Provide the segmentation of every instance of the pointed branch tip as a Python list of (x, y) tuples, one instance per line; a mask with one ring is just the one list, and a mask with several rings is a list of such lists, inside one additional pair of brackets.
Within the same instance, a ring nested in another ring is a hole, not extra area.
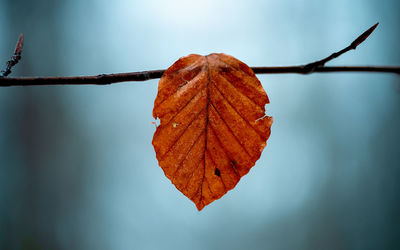
[(17, 55), (21, 55), (23, 47), (24, 41), (24, 37), (23, 33), (20, 33), (16, 46), (14, 53), (14, 55), (19, 54)]
[(379, 22), (376, 23), (376, 24), (372, 26), (358, 37), (352, 42), (351, 47), (352, 49), (356, 49), (356, 47), (366, 40), (369, 37), (379, 24)]
[(12, 71), (11, 72), (12, 67), (13, 67), (18, 63), (21, 58), (21, 56), (23, 48), (24, 38), (23, 33), (20, 33), (17, 43), (15, 48), (14, 53), (10, 60), (8, 61), (7, 62), (5, 70), (1, 71), (0, 73), (0, 77), (5, 77), (9, 75)]

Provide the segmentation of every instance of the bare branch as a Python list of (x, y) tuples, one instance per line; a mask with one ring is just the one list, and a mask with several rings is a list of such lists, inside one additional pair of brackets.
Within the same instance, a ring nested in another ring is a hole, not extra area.
[(21, 54), (23, 49), (24, 37), (22, 33), (19, 36), (19, 38), (16, 45), (13, 56), (11, 58), (7, 63), (6, 69), (2, 71), (0, 77), (4, 77), (10, 74), (11, 72), (12, 67), (16, 65), (18, 63), (21, 58)]
[[(149, 71), (113, 74), (105, 74), (93, 76), (54, 77), (29, 77), (7, 78), (0, 78), (0, 87), (13, 86), (32, 86), (55, 85), (107, 85), (122, 82), (133, 81), (131, 82), (143, 81), (160, 78), (165, 70), (155, 70)], [(314, 70), (313, 73), (345, 72), (370, 72), (393, 73), (400, 74), (400, 67), (387, 67), (365, 66), (335, 66), (333, 67), (320, 67)], [(279, 74), (290, 73), (305, 74), (304, 68), (301, 66), (284, 66), (280, 67), (251, 67), (256, 74)]]
[[(91, 76), (54, 77), (16, 77), (12, 78), (6, 77), (0, 77), (0, 87), (13, 86), (30, 86), (53, 85), (106, 85), (120, 82), (133, 81), (143, 81), (160, 78), (163, 74), (165, 70), (152, 70), (150, 71), (132, 72), (128, 73), (106, 74)], [(329, 67), (323, 66), (329, 61), (343, 54), (350, 50), (354, 49), (364, 41), (373, 31), (377, 27), (378, 23), (377, 23), (366, 31), (356, 39), (347, 47), (321, 60), (304, 65), (292, 66), (268, 67), (251, 67), (256, 74), (277, 74), (288, 73), (307, 74), (314, 73), (343, 72), (375, 72), (400, 74), (400, 67), (380, 66), (335, 66)], [(15, 57), (18, 50), (19, 52), (18, 62), (22, 48), (21, 36), (14, 54)], [(10, 68), (15, 65), (15, 62)]]

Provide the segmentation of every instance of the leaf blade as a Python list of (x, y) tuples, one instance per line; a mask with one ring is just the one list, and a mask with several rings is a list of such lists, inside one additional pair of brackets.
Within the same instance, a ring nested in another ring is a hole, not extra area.
[(160, 80), (158, 92), (152, 116), (160, 118), (160, 124), (157, 128), (153, 138), (153, 143), (158, 161), (165, 174), (182, 193), (194, 202), (199, 210), (225, 194), (236, 186), (242, 176), (248, 173), (260, 156), (270, 135), (270, 129), (273, 121), (271, 117), (265, 115), (265, 104), (269, 103), (269, 99), (262, 86), (252, 70), (244, 63), (228, 55), (222, 54), (212, 54), (205, 56), (193, 54), (181, 58), (168, 68)]

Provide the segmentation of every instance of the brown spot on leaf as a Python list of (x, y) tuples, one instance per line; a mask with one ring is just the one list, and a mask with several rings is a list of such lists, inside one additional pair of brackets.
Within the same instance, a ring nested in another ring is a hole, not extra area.
[(214, 172), (216, 176), (220, 177), (221, 175), (220, 170), (217, 168), (215, 168), (215, 172)]

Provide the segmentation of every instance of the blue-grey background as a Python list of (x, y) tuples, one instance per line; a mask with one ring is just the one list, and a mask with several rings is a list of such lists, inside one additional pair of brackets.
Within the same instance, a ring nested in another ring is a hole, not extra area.
[[(70, 86), (12, 87), (0, 89), (0, 249), (291, 249), (399, 249), (400, 171), (400, 77), (389, 74), (361, 73), (332, 73), (307, 75), (258, 75), (271, 101), (266, 112), (274, 117), (271, 137), (260, 159), (247, 176), (243, 177), (235, 189), (199, 212), (191, 202), (177, 190), (164, 175), (156, 160), (151, 142), (154, 131), (152, 108), (157, 89), (157, 80), (135, 83), (123, 83), (110, 86)], [(82, 75), (136, 71), (167, 68), (180, 57), (192, 53), (206, 54), (219, 51), (230, 54), (252, 66), (267, 66), (300, 64), (319, 59), (346, 46), (362, 32), (379, 20), (380, 25), (371, 37), (358, 48), (333, 61), (329, 65), (400, 65), (400, 0), (340, 0), (332, 1), (310, 0), (251, 1), (213, 0), (192, 1), (176, 0), (159, 1), (105, 0), (0, 0), (0, 62), (3, 67), (11, 55), (20, 31), (26, 35), (22, 61), (16, 66), (13, 76), (64, 75)]]

